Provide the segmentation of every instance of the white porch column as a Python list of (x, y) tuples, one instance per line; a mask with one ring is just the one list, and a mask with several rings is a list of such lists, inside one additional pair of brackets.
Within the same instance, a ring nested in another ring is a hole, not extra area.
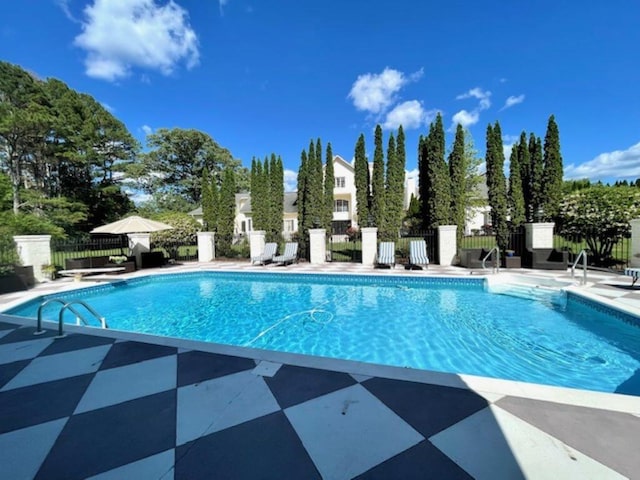
[(439, 256), (438, 261), (440, 265), (452, 265), (457, 253), (457, 238), (456, 233), (457, 229), (457, 225), (446, 225), (442, 226), (438, 226), (438, 248)]
[(377, 227), (367, 227), (361, 228), (362, 244), (362, 265), (369, 265), (373, 266), (374, 264), (377, 251)]
[(258, 257), (264, 252), (266, 231), (262, 230), (257, 230), (248, 232), (249, 237), (250, 249), (250, 258)]
[(533, 249), (548, 249), (554, 247), (554, 239), (553, 234), (555, 225), (552, 221), (548, 223), (525, 223), (526, 239), (526, 247), (528, 250)]
[(141, 257), (141, 253), (146, 252), (150, 252), (150, 241), (151, 233), (129, 233), (127, 235), (129, 243), (129, 247), (131, 251), (131, 255), (136, 256), (136, 266), (139, 270), (142, 266)]
[(51, 235), (21, 235), (13, 237), (17, 247), (17, 251), (21, 261), (24, 266), (32, 265), (35, 279), (40, 282), (47, 278), (43, 273), (41, 267), (44, 265), (50, 265), (52, 260), (51, 257), (51, 244), (50, 246)]
[(198, 260), (200, 262), (210, 262), (215, 260), (215, 232), (197, 232)]
[(631, 253), (629, 261), (629, 266), (635, 268), (640, 267), (640, 219), (634, 219), (630, 221), (631, 229)]
[(310, 264), (324, 264), (326, 261), (326, 229), (309, 229), (310, 241)]

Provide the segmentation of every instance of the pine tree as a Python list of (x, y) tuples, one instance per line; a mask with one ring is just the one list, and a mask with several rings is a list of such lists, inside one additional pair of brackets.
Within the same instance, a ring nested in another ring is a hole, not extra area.
[(462, 126), (457, 124), (455, 139), (452, 149), (448, 158), (449, 172), (451, 187), (451, 222), (457, 226), (457, 239), (459, 245), (464, 232), (466, 200), (466, 175), (467, 171), (465, 163), (466, 158), (465, 153), (465, 134)]
[(235, 190), (236, 192), (235, 175), (233, 169), (227, 166), (223, 173), (223, 178), (220, 193), (218, 232), (218, 249), (221, 255), (228, 256), (231, 254), (231, 246), (233, 238), (235, 214)]
[(324, 176), (324, 195), (323, 226), (326, 230), (327, 235), (332, 233), (332, 225), (334, 205), (334, 188), (335, 182), (333, 158), (332, 148), (331, 143), (327, 143), (326, 158)]
[[(402, 227), (405, 195), (405, 170), (406, 162), (405, 137), (403, 127), (399, 126), (397, 137), (395, 141), (393, 135), (390, 135), (388, 147), (387, 182), (387, 208), (388, 230), (393, 237), (397, 238), (399, 231)], [(393, 145), (395, 142), (395, 152), (393, 152)]]
[(356, 144), (354, 159), (354, 170), (358, 221), (359, 227), (367, 227), (371, 226), (369, 217), (370, 211), (370, 187), (369, 168), (366, 156), (365, 143), (364, 134), (361, 134)]
[(385, 167), (384, 162), (383, 139), (382, 129), (380, 125), (377, 125), (375, 130), (374, 143), (375, 144), (373, 165), (372, 182), (371, 212), (375, 225), (381, 233), (385, 232), (385, 178), (384, 173)]
[(308, 189), (307, 208), (307, 212), (309, 216), (308, 221), (308, 228), (317, 228), (322, 225), (324, 192), (323, 185), (322, 158), (322, 151), (320, 139), (318, 139), (315, 148), (312, 140), (310, 145), (308, 161), (308, 172), (307, 185)]
[(544, 165), (543, 176), (543, 181), (544, 215), (546, 219), (553, 220), (558, 215), (560, 202), (562, 198), (563, 172), (563, 163), (560, 148), (559, 132), (554, 115), (551, 115), (548, 121), (544, 144), (544, 154), (543, 161)]
[(252, 160), (251, 183), (251, 207), (253, 226), (254, 230), (268, 230), (268, 224), (266, 216), (266, 209), (265, 198), (267, 197), (268, 193), (265, 188), (263, 169), (263, 165), (260, 160), (255, 158)]
[(508, 199), (508, 209), (510, 216), (511, 224), (513, 228), (521, 226), (525, 221), (525, 207), (522, 183), (520, 159), (518, 146), (516, 143), (512, 148), (510, 157), (510, 161)]
[(504, 172), (504, 157), (500, 125), (497, 121), (492, 129), (490, 124), (487, 129), (486, 167), (487, 171), (487, 182), (489, 202), (491, 209), (492, 225), (496, 235), (496, 242), (499, 248), (504, 251), (508, 246), (509, 238), (509, 234), (507, 218), (507, 206), (506, 183)]

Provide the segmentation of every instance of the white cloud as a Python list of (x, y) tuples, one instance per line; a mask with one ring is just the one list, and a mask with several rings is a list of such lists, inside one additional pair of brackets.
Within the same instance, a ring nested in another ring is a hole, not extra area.
[(483, 110), (488, 109), (491, 105), (491, 101), (490, 99), (491, 95), (491, 91), (484, 91), (479, 87), (475, 87), (467, 92), (456, 97), (457, 100), (471, 98), (475, 98), (479, 100), (479, 104), (478, 109)]
[(147, 125), (143, 125), (141, 128), (143, 132), (147, 135), (150, 135), (152, 132), (153, 134), (153, 128)]
[(580, 165), (570, 164), (564, 168), (564, 176), (568, 179), (578, 179), (587, 178), (593, 181), (610, 178), (615, 179), (631, 179), (640, 178), (640, 142), (623, 151), (619, 150), (603, 153), (597, 156), (592, 160), (586, 162)]
[(67, 18), (73, 22), (77, 23), (81, 23), (72, 13), (69, 7), (69, 0), (54, 0), (57, 5), (63, 12)]
[(404, 73), (387, 67), (379, 74), (373, 74), (369, 73), (358, 76), (352, 87), (348, 97), (352, 99), (355, 107), (359, 110), (366, 111), (373, 114), (379, 114), (385, 112), (396, 100), (396, 95), (404, 85), (410, 82), (416, 81), (423, 76), (423, 69), (411, 74), (407, 77)]
[(525, 98), (525, 94), (522, 94), (518, 96), (509, 96), (506, 100), (504, 106), (500, 110), (504, 110), (513, 106), (519, 104), (523, 102)]
[(386, 129), (397, 129), (401, 124), (404, 129), (413, 129), (418, 128), (423, 124), (425, 124), (430, 112), (425, 111), (422, 103), (416, 100), (412, 100), (401, 103), (395, 106), (392, 110), (387, 113), (385, 121), (382, 126)]
[(189, 69), (199, 63), (198, 39), (188, 20), (188, 12), (171, 0), (163, 6), (158, 5), (155, 0), (94, 0), (93, 4), (88, 5), (84, 10), (84, 19), (82, 23), (82, 33), (75, 38), (74, 44), (88, 52), (85, 60), (86, 74), (92, 77), (113, 81), (128, 76), (132, 68), (137, 67), (150, 70), (157, 70), (166, 75), (171, 74), (179, 63), (184, 62)]
[(470, 111), (463, 109), (452, 116), (452, 124), (449, 130), (454, 132), (458, 123), (464, 128), (471, 126), (479, 122), (480, 112), (487, 109), (491, 106), (491, 92), (483, 90), (479, 87), (471, 88), (468, 92), (456, 96), (456, 100), (461, 100), (471, 98), (479, 100), (478, 106)]
[(477, 123), (479, 120), (479, 110), (474, 110), (470, 112), (464, 109), (453, 115), (452, 120), (453, 121), (452, 130), (455, 128), (455, 125), (460, 124), (464, 128), (466, 128)]
[(292, 170), (284, 169), (284, 188), (285, 192), (292, 192), (297, 191), (297, 172)]

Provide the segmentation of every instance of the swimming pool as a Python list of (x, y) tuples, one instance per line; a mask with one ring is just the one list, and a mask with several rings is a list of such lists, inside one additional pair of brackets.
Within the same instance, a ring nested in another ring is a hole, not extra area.
[[(106, 317), (111, 328), (234, 345), (454, 373), (461, 373), (592, 390), (640, 395), (640, 326), (636, 318), (571, 294), (561, 306), (486, 292), (484, 279), (326, 275), (319, 274), (199, 272), (138, 278), (66, 293), (64, 299), (82, 299)], [(46, 296), (5, 312), (14, 315), (35, 317), (38, 307)], [(44, 309), (45, 319), (56, 320), (59, 304)], [(76, 321), (69, 313), (67, 321)]]

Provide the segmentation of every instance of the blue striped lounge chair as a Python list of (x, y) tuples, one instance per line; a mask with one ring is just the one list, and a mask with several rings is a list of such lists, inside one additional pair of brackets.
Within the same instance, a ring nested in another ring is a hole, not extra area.
[(626, 276), (630, 276), (632, 278), (632, 282), (631, 286), (633, 287), (637, 281), (640, 277), (640, 268), (625, 268), (625, 272), (624, 272)]
[(252, 258), (252, 264), (258, 263), (261, 265), (265, 265), (273, 261), (274, 256), (276, 255), (277, 249), (277, 243), (265, 243), (264, 250), (262, 254)]
[(395, 242), (380, 242), (379, 247), (376, 264), (379, 266), (384, 266), (382, 265), (390, 266), (391, 268), (395, 267)]
[(426, 241), (422, 240), (412, 240), (410, 243), (410, 266), (422, 266), (427, 267), (429, 263), (429, 258), (428, 260)]
[(285, 245), (285, 249), (283, 255), (273, 257), (273, 262), (279, 264), (284, 265), (292, 263), (297, 262), (298, 244), (297, 242), (287, 242)]

